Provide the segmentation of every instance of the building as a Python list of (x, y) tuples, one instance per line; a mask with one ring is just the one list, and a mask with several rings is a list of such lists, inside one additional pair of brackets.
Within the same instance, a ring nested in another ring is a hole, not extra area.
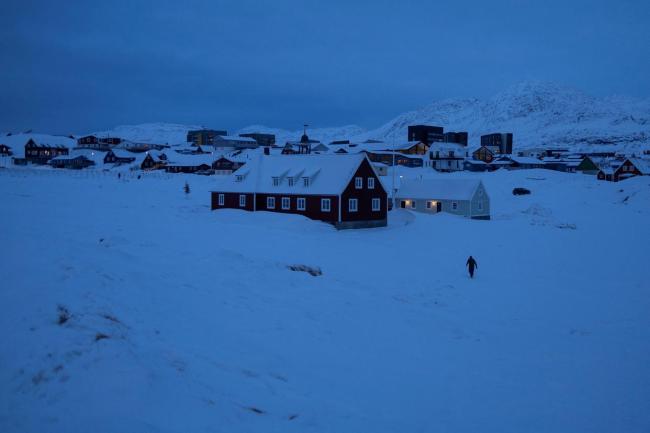
[(105, 165), (110, 163), (115, 164), (126, 164), (134, 162), (136, 158), (133, 154), (128, 152), (116, 149), (110, 149), (105, 155), (103, 161)]
[(13, 154), (12, 150), (11, 149), (8, 145), (2, 144), (0, 144), (0, 156), (12, 156)]
[(248, 149), (260, 147), (255, 139), (249, 137), (237, 136), (232, 136), (224, 135), (222, 136), (216, 136), (213, 141), (213, 147), (228, 147), (238, 149)]
[(399, 207), (419, 212), (436, 214), (434, 213), (445, 212), (473, 219), (490, 219), (490, 200), (485, 188), (480, 180), (462, 179), (420, 179), (403, 181), (396, 194), (396, 202)]
[(176, 153), (170, 155), (164, 167), (164, 170), (169, 173), (192, 173), (203, 172), (203, 174), (213, 174), (212, 169), (212, 164), (214, 159), (212, 155), (208, 153), (200, 154), (184, 154)]
[(54, 168), (77, 169), (82, 169), (90, 166), (95, 165), (95, 162), (84, 155), (77, 155), (73, 156), (69, 155), (61, 155), (51, 159), (48, 163)]
[(615, 166), (602, 167), (597, 174), (598, 180), (603, 180), (616, 182), (624, 180), (635, 176), (650, 175), (650, 160), (635, 158), (627, 158), (622, 164)]
[(429, 159), (427, 163), (428, 166), (438, 171), (447, 172), (464, 170), (464, 161), (469, 155), (467, 148), (463, 145), (451, 143), (434, 143), (429, 150)]
[(408, 134), (408, 141), (420, 141), (428, 145), (434, 142), (441, 142), (445, 141), (444, 132), (443, 127), (427, 125), (412, 125), (408, 127), (407, 136)]
[(454, 143), (459, 144), (463, 146), (468, 146), (468, 132), (444, 132), (444, 142), (449, 143)]
[(69, 154), (69, 149), (63, 145), (53, 144), (54, 145), (39, 143), (35, 142), (31, 137), (25, 145), (25, 153), (24, 158), (26, 162), (30, 162), (36, 164), (46, 164), (51, 159), (58, 156)]
[(213, 210), (228, 208), (252, 211), (264, 211), (304, 215), (309, 218), (330, 223), (340, 229), (353, 228), (384, 227), (387, 223), (387, 194), (369, 160), (362, 154), (340, 155), (286, 155), (262, 155), (247, 164), (224, 181), (211, 193), (211, 206)]
[(212, 168), (215, 172), (216, 175), (229, 175), (237, 170), (242, 166), (246, 164), (243, 162), (232, 160), (222, 156), (218, 159), (212, 163)]
[(481, 145), (482, 146), (472, 152), (472, 157), (474, 160), (481, 161), (488, 163), (492, 162), (495, 158), (496, 153), (494, 147), (490, 147)]
[(600, 171), (600, 167), (603, 163), (603, 160), (592, 156), (585, 156), (576, 168), (576, 171), (580, 171), (584, 174), (596, 175)]
[(389, 151), (376, 151), (362, 150), (361, 152), (366, 154), (372, 163), (383, 163), (389, 166), (397, 165), (414, 168), (417, 167), (423, 167), (423, 158), (415, 155), (405, 155), (400, 153)]
[(481, 146), (490, 147), (496, 147), (499, 149), (498, 153), (505, 154), (512, 154), (513, 144), (513, 133), (491, 133), (493, 134), (481, 135)]
[(105, 151), (109, 149), (122, 143), (122, 139), (117, 137), (98, 137), (94, 135), (88, 135), (77, 139), (77, 147), (80, 148), (99, 150)]
[(545, 162), (537, 158), (532, 157), (516, 156), (507, 157), (512, 163), (511, 167), (514, 169), (536, 169), (545, 168)]
[(393, 147), (396, 152), (407, 155), (425, 155), (428, 151), (430, 146), (426, 143), (422, 141), (409, 141), (405, 143), (397, 143), (393, 146), (390, 146), (383, 143), (376, 143), (384, 147), (383, 151), (384, 150), (392, 150)]
[(143, 170), (154, 170), (164, 168), (167, 158), (165, 154), (163, 153), (160, 154), (152, 152), (147, 152), (145, 156), (140, 164), (140, 168)]
[(241, 137), (252, 138), (257, 142), (259, 146), (274, 147), (276, 143), (276, 138), (274, 134), (260, 133), (244, 133), (238, 135)]
[(201, 130), (194, 130), (188, 131), (186, 141), (191, 144), (195, 146), (204, 145), (214, 145), (214, 141), (217, 136), (227, 136), (227, 130), (219, 130), (203, 129)]

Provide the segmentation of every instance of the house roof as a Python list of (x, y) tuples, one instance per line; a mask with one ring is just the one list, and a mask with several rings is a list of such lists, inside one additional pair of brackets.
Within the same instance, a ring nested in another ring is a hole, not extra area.
[(638, 158), (629, 158), (629, 161), (644, 175), (650, 175), (650, 160)]
[(182, 154), (174, 152), (168, 155), (168, 166), (186, 166), (193, 167), (198, 166), (204, 164), (210, 165), (218, 158), (213, 155), (209, 153), (199, 154)]
[(256, 143), (258, 142), (254, 139), (249, 137), (245, 137), (230, 135), (220, 135), (218, 137), (224, 140), (234, 141), (245, 142)]
[[(213, 190), (226, 192), (308, 194), (339, 194), (343, 191), (362, 162), (366, 158), (364, 154), (334, 155), (330, 154), (312, 155), (260, 155), (230, 176), (217, 182)], [(293, 185), (289, 187), (288, 178), (292, 176), (295, 180)], [(304, 176), (309, 178), (309, 185), (305, 186), (303, 180)], [(273, 178), (278, 178), (279, 184), (273, 186)]]
[(397, 197), (403, 198), (422, 199), (457, 200), (471, 200), (477, 190), (481, 184), (481, 180), (467, 179), (419, 179), (417, 180), (411, 180), (403, 181), (397, 193)]

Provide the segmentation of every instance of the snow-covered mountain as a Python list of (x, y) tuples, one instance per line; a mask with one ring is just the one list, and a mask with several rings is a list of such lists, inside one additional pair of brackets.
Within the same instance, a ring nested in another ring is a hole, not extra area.
[(474, 99), (448, 99), (435, 102), (420, 109), (400, 115), (384, 125), (354, 138), (405, 139), (408, 125), (419, 124), (430, 124), (443, 126), (447, 132), (461, 130), (470, 132), (470, 144), (477, 145), (481, 134), (493, 132), (514, 132), (515, 148), (524, 148), (542, 146), (563, 146), (575, 148), (613, 147), (629, 150), (650, 145), (650, 101), (623, 97), (596, 98), (578, 90), (553, 83), (535, 81), (520, 83), (486, 100)]
[[(367, 130), (355, 125), (321, 128), (308, 128), (308, 136), (326, 143), (342, 139), (360, 141), (371, 139), (404, 141), (407, 137), (407, 126), (415, 124), (429, 124), (443, 126), (446, 131), (469, 131), (470, 146), (479, 145), (479, 135), (492, 132), (513, 132), (515, 149), (519, 149), (542, 146), (567, 147), (577, 150), (595, 150), (600, 149), (634, 151), (650, 147), (650, 101), (618, 96), (612, 97), (594, 97), (576, 89), (550, 82), (528, 81), (516, 85), (488, 99), (466, 98), (439, 100), (419, 109), (401, 114), (385, 124), (373, 130)], [(199, 129), (204, 126), (162, 123), (145, 123), (147, 124), (119, 126), (110, 130), (94, 133), (103, 136), (115, 136), (134, 141), (175, 145), (185, 143), (187, 130)], [(259, 132), (276, 134), (276, 143), (281, 144), (291, 140), (298, 140), (302, 134), (302, 129), (288, 130), (258, 125), (253, 125), (231, 133)], [(208, 125), (208, 127), (220, 128), (224, 125)]]

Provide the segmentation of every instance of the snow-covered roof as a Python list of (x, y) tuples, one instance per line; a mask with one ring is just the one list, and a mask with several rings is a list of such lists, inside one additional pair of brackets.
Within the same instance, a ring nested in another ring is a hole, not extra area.
[[(359, 166), (366, 157), (362, 154), (336, 155), (327, 154), (317, 155), (264, 155), (260, 154), (235, 173), (218, 182), (212, 190), (228, 192), (305, 194), (338, 194), (342, 192)], [(289, 176), (294, 178), (293, 185), (289, 185)], [(306, 187), (303, 178), (310, 178)], [(278, 179), (278, 184), (274, 186), (274, 178)]]
[(204, 164), (210, 165), (220, 157), (216, 157), (210, 153), (198, 154), (183, 154), (172, 152), (167, 155), (168, 157), (168, 165), (173, 166), (191, 166), (195, 167)]
[(467, 179), (419, 179), (415, 180), (407, 180), (403, 181), (396, 195), (401, 198), (422, 199), (455, 200), (471, 200), (477, 190), (481, 184), (481, 180)]
[(232, 135), (223, 135), (219, 136), (216, 136), (223, 140), (234, 141), (245, 142), (256, 143), (258, 142), (254, 139), (249, 137), (244, 137)]
[(511, 156), (510, 159), (515, 162), (521, 164), (532, 164), (543, 165), (544, 161), (537, 158), (531, 157), (515, 156)]
[(639, 158), (629, 158), (629, 161), (644, 175), (650, 175), (650, 160)]

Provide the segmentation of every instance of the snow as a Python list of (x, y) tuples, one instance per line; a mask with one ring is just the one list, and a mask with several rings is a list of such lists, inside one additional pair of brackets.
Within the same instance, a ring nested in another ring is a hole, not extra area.
[[(646, 432), (650, 430), (650, 288), (646, 273), (650, 234), (650, 179), (641, 176), (618, 183), (599, 182), (592, 176), (536, 170), (435, 174), (431, 177), (482, 179), (491, 197), (493, 221), (474, 221), (446, 214), (430, 215), (393, 211), (387, 228), (343, 231), (298, 216), (208, 209), (214, 178), (144, 172), (140, 180), (88, 171), (0, 169), (0, 199), (2, 204), (0, 324), (0, 432), (82, 432), (414, 432)], [(470, 281), (463, 266), (470, 253), (478, 260), (477, 277)], [(298, 263), (322, 268), (322, 277), (286, 269)], [(72, 317), (63, 325), (57, 324), (59, 304), (68, 309)], [(513, 197), (512, 187), (527, 187), (533, 194)], [(185, 180), (191, 185), (191, 194), (182, 193)], [(400, 170), (415, 177), (421, 170)]]

